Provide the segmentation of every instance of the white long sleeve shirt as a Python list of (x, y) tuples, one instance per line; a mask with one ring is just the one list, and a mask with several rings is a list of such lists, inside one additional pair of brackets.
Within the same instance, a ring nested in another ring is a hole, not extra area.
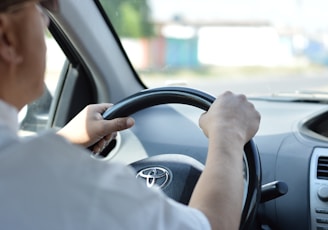
[(136, 179), (132, 169), (116, 163), (107, 163), (91, 158), (87, 151), (71, 144), (56, 134), (49, 132), (32, 138), (22, 139), (17, 136), (18, 125), (17, 118), (17, 110), (0, 100), (0, 223), (1, 229), (11, 229), (15, 230), (24, 229), (60, 230), (109, 229), (117, 230), (122, 229), (159, 229), (168, 230), (177, 229), (181, 230), (188, 229), (210, 229), (209, 223), (204, 214), (197, 210), (178, 203), (168, 198), (159, 190), (152, 190)]

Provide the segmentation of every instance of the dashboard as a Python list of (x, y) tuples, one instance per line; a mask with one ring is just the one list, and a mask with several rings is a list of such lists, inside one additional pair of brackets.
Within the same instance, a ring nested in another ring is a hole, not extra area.
[[(261, 229), (328, 229), (328, 142), (323, 134), (328, 131), (328, 128), (319, 132), (314, 127), (320, 126), (324, 120), (323, 115), (328, 109), (327, 105), (318, 103), (294, 102), (274, 100), (252, 99), (252, 101), (262, 116), (260, 128), (254, 139), (260, 153), (262, 172), (262, 185), (277, 181), (285, 182), (288, 187), (288, 193), (277, 198), (260, 204), (255, 224)], [(198, 119), (203, 110), (185, 105), (169, 104), (150, 107), (132, 115), (136, 121), (135, 126), (129, 130), (120, 133), (120, 154), (115, 155), (112, 160), (131, 162), (151, 156), (170, 153), (190, 156), (204, 164), (206, 159), (207, 145), (207, 140), (198, 126)], [(319, 176), (322, 167), (326, 169), (323, 176)], [(317, 121), (316, 117), (321, 119), (317, 126), (312, 125)], [(121, 152), (125, 152), (125, 157)], [(131, 153), (134, 155), (131, 159)]]

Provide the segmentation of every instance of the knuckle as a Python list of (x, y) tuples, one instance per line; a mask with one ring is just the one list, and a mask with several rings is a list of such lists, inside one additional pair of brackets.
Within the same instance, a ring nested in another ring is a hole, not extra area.
[(118, 131), (122, 130), (126, 128), (126, 124), (125, 119), (119, 118), (118, 118), (114, 120), (114, 126), (116, 130), (117, 131)]

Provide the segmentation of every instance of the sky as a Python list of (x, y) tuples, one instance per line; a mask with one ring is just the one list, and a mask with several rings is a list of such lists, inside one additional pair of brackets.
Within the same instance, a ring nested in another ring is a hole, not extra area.
[(302, 27), (308, 31), (328, 31), (328, 0), (161, 0), (149, 0), (150, 5), (155, 16), (154, 18), (161, 21), (165, 21), (170, 20), (176, 16), (189, 20), (198, 21), (205, 21), (212, 17), (219, 21), (245, 21), (243, 20), (268, 22), (274, 26), (289, 27)]

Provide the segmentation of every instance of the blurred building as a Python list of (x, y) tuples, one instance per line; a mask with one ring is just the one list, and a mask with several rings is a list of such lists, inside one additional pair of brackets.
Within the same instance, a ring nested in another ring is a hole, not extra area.
[(296, 65), (300, 62), (318, 63), (328, 65), (327, 49), (328, 45), (328, 27), (315, 16), (322, 11), (322, 4), (328, 6), (328, 2), (320, 1), (321, 5), (313, 3), (309, 0), (282, 0), (270, 1), (248, 0), (219, 1), (213, 0), (168, 0), (164, 1), (148, 0), (153, 14), (152, 19), (156, 27), (157, 35), (152, 38), (136, 40), (126, 39), (123, 44), (139, 69), (160, 68), (196, 68), (204, 66), (282, 66)]

